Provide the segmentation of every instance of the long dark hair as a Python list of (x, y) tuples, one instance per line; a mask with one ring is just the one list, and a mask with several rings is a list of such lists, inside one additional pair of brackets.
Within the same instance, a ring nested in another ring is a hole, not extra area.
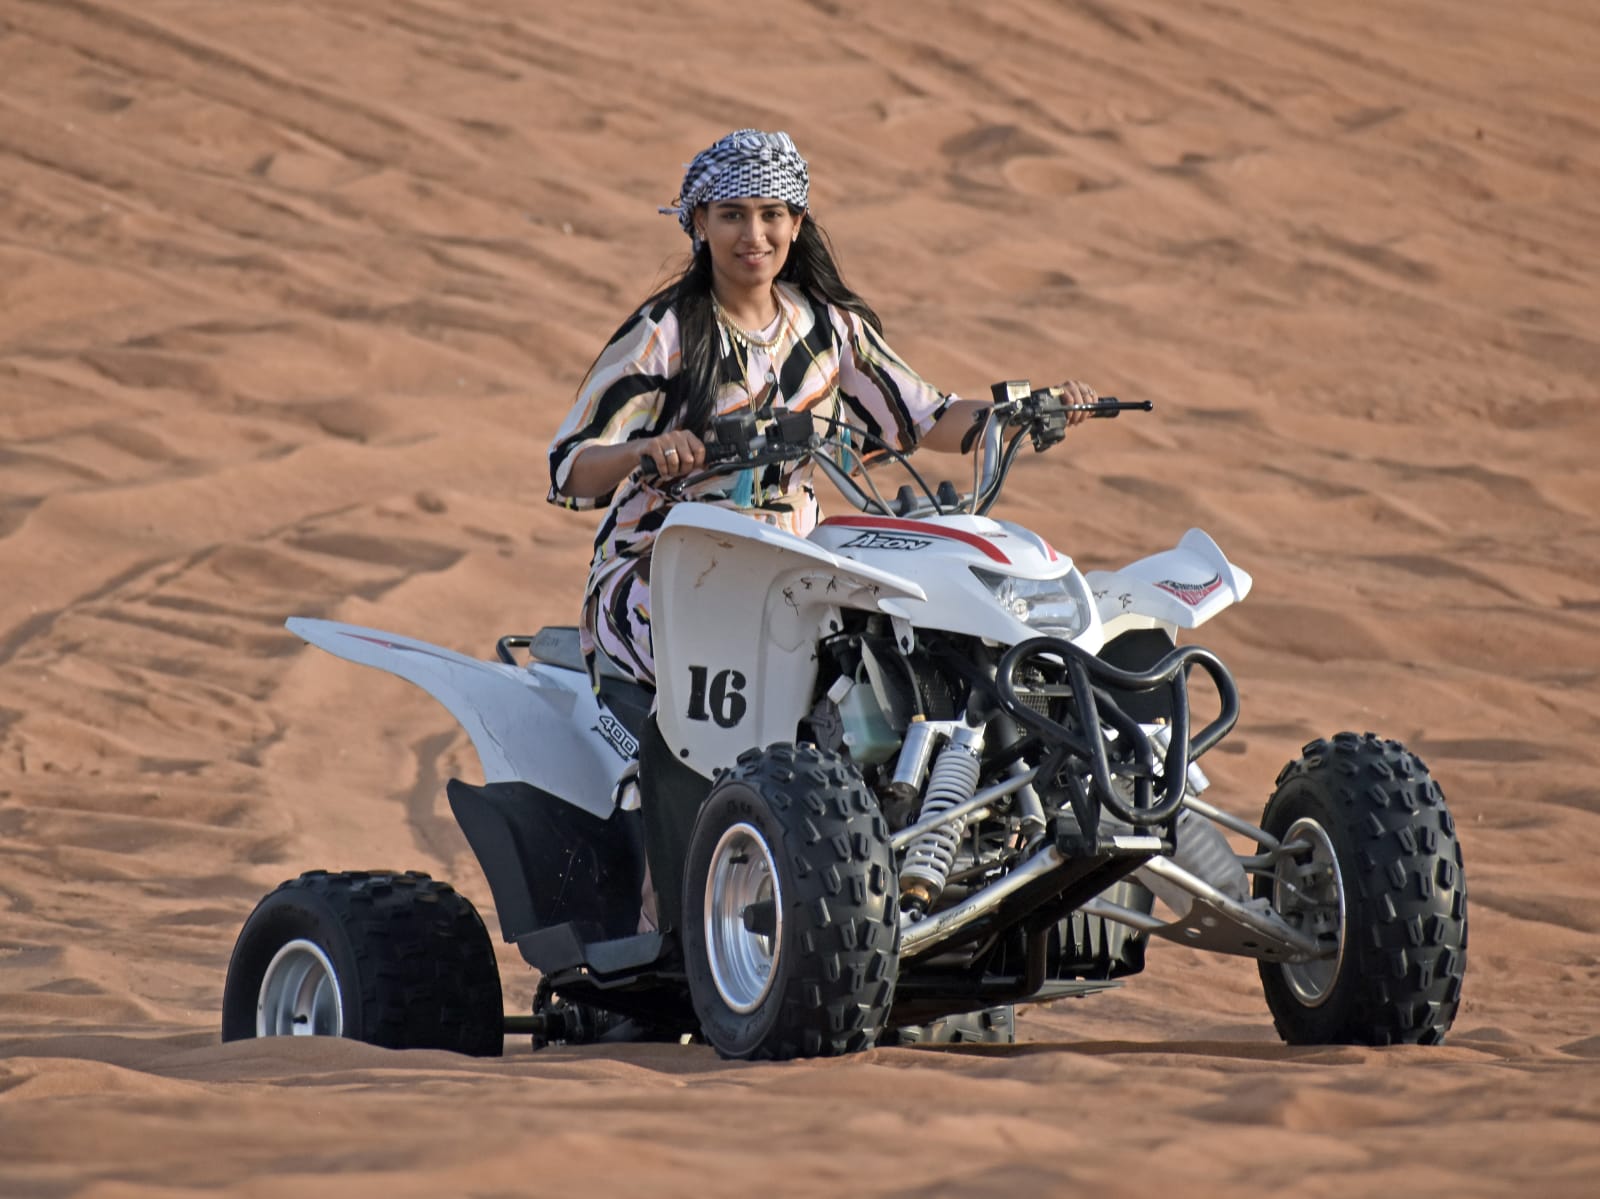
[[(680, 371), (668, 385), (668, 412), (682, 410), (682, 426), (703, 436), (714, 416), (719, 379), (719, 340), (712, 298), (713, 269), (709, 245), (703, 241), (690, 257), (679, 275), (647, 299), (642, 307), (648, 310), (665, 301), (675, 310), (680, 330)], [(830, 241), (821, 225), (808, 214), (777, 278), (807, 292), (812, 299), (855, 313), (881, 334), (882, 322), (872, 308), (843, 282), (833, 255)], [(790, 204), (791, 215), (798, 216), (803, 210)]]

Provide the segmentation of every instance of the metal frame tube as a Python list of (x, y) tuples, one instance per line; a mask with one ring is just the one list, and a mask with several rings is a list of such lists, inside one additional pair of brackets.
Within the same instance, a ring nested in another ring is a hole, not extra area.
[(1210, 803), (1188, 794), (1184, 800), (1184, 805), (1199, 814), (1228, 829), (1241, 835), (1253, 838), (1270, 850), (1278, 849), (1278, 840), (1264, 830)]
[(928, 831), (967, 817), (977, 810), (1028, 785), (1038, 773), (1035, 769), (975, 793), (972, 798), (903, 829), (891, 837), (891, 848), (897, 852), (907, 847), (919, 836)]
[(987, 912), (1010, 895), (1064, 864), (1066, 860), (1054, 846), (1048, 846), (1003, 878), (979, 891), (960, 904), (903, 926), (901, 932), (901, 957), (909, 958), (929, 949), (945, 938), (979, 919)]
[(1078, 909), (1083, 913), (1096, 916), (1148, 933), (1155, 933), (1167, 927), (1165, 922), (1154, 916), (1113, 902), (1097, 896), (1084, 904)]

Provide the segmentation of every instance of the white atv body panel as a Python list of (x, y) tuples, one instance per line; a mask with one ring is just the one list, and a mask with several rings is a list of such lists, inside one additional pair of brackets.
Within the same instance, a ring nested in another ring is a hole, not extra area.
[[(1072, 639), (1092, 653), (1118, 633), (1140, 627), (1193, 628), (1249, 593), (1251, 580), (1198, 528), (1187, 532), (1177, 546), (1115, 571), (1080, 572), (1042, 538), (1021, 526), (974, 515), (906, 519), (852, 514), (824, 521), (807, 540), (713, 504), (675, 506), (656, 539), (651, 572), (660, 733), (681, 762), (709, 778), (749, 748), (792, 739), (809, 706), (817, 672), (816, 641), (838, 629), (845, 607), (885, 614), (907, 647), (916, 628), (945, 630), (1008, 646), (1040, 634), (999, 601), (970, 568), (1028, 579), (1058, 579), (1081, 600), (1083, 630)], [(586, 673), (536, 660), (520, 666), (475, 659), (432, 644), (359, 626), (298, 617), (286, 622), (296, 635), (338, 657), (392, 673), (428, 691), (464, 727), (479, 755), (486, 782), (525, 781), (602, 818), (613, 812), (616, 783), (638, 748), (594, 695)]]
[(841, 609), (856, 608), (901, 617), (928, 598), (920, 585), (873, 566), (831, 553), (826, 548), (741, 514), (714, 505), (680, 504), (673, 509), (658, 534), (652, 553), (651, 577), (653, 636), (657, 682), (657, 721), (662, 737), (682, 763), (707, 776), (734, 763), (745, 749), (793, 739), (798, 721), (808, 713), (816, 671), (816, 640), (839, 627)]
[(288, 619), (286, 627), (309, 643), (340, 658), (386, 671), (420, 687), (443, 705), (468, 733), (482, 763), (485, 782), (524, 781), (605, 819), (613, 810), (613, 789), (630, 755), (601, 731), (603, 724), (615, 727), (608, 713), (602, 713), (586, 674), (536, 661), (521, 667), (481, 660), (399, 635), (336, 622), (297, 617)]
[(1134, 629), (1164, 627), (1170, 632), (1199, 626), (1227, 607), (1246, 598), (1252, 586), (1252, 576), (1230, 562), (1213, 539), (1195, 527), (1185, 533), (1175, 548), (1143, 558), (1117, 571), (1091, 571), (1086, 574), (1109, 637)]
[(920, 585), (928, 598), (898, 605), (912, 626), (975, 636), (1000, 645), (1012, 645), (1042, 633), (1019, 619), (973, 574), (973, 569), (1032, 580), (1061, 579), (1080, 604), (1084, 626), (1071, 640), (1093, 654), (1104, 641), (1097, 608), (1071, 559), (1059, 553), (1038, 535), (1018, 525), (969, 514), (914, 519), (850, 514), (824, 520), (811, 535), (811, 541), (849, 558), (884, 570)]

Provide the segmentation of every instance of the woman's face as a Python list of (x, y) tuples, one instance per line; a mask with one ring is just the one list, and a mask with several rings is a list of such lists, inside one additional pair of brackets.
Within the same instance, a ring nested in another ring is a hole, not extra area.
[(714, 276), (738, 290), (769, 289), (784, 265), (804, 218), (804, 213), (793, 216), (784, 201), (768, 198), (744, 198), (711, 202), (696, 213), (696, 227), (711, 251)]

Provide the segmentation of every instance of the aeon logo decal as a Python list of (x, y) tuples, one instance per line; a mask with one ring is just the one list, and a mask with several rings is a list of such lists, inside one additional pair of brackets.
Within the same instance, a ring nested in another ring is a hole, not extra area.
[(1196, 606), (1221, 586), (1220, 574), (1206, 581), (1198, 583), (1190, 583), (1167, 580), (1156, 582), (1155, 586), (1173, 595), (1188, 606)]
[(844, 544), (841, 548), (851, 548), (911, 551), (923, 549), (932, 543), (932, 539), (900, 533), (864, 532)]

